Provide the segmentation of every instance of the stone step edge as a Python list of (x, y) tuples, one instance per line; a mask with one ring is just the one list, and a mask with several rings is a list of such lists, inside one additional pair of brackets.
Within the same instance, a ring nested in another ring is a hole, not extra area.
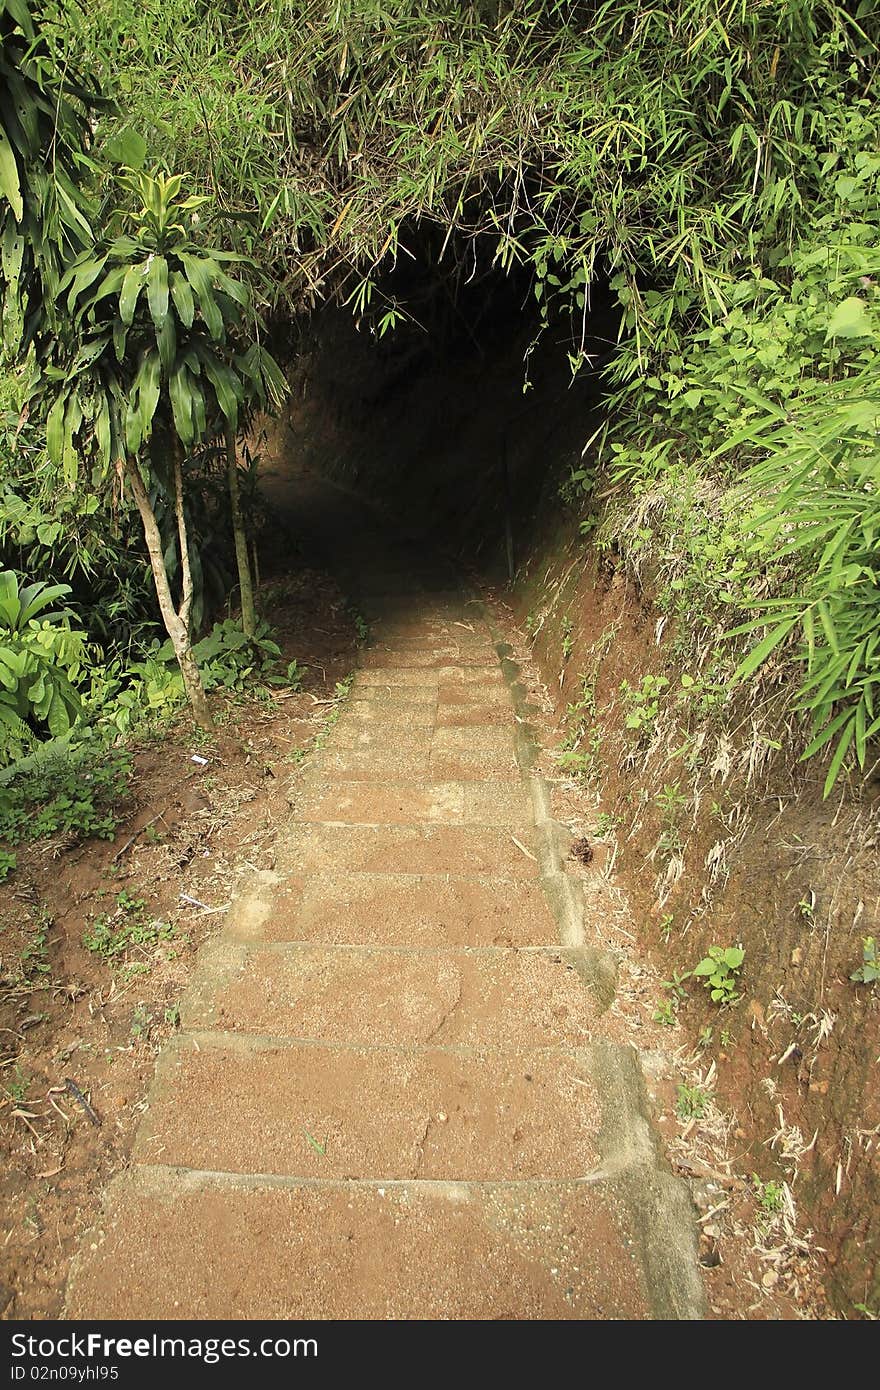
[(388, 1055), (402, 1057), (425, 1057), (433, 1055), (463, 1058), (481, 1058), (489, 1061), (505, 1059), (570, 1059), (574, 1066), (595, 1073), (592, 1055), (597, 1044), (592, 1042), (580, 1047), (568, 1044), (526, 1047), (508, 1047), (496, 1044), (354, 1043), (331, 1039), (303, 1037), (289, 1035), (225, 1030), (221, 1028), (194, 1027), (177, 1033), (165, 1043), (157, 1060), (157, 1070), (148, 1092), (148, 1101), (161, 1068), (182, 1054), (195, 1056), (214, 1051), (224, 1051), (256, 1056), (263, 1052), (292, 1051), (301, 1049), (362, 1055)]
[[(604, 1169), (617, 1171), (637, 1238), (654, 1318), (666, 1320), (700, 1320), (707, 1316), (707, 1299), (699, 1267), (696, 1211), (686, 1184), (673, 1175), (662, 1149), (660, 1136), (652, 1120), (640, 1059), (636, 1049), (599, 1040), (590, 1046), (602, 1115), (599, 1145)], [(503, 639), (486, 604), (475, 594), (475, 606), (491, 632), (517, 719), (514, 738), (516, 760), (532, 802), (536, 828), (540, 837), (541, 884), (564, 946), (585, 946), (585, 916), (583, 888), (565, 872), (565, 862), (572, 840), (571, 833), (553, 817), (549, 789), (538, 767), (540, 748), (535, 728), (530, 723), (526, 689), (511, 645)], [(616, 965), (612, 964), (614, 982), (608, 1007), (616, 990)], [(605, 972), (606, 989), (611, 976)]]
[(130, 1187), (145, 1196), (163, 1197), (173, 1193), (220, 1189), (247, 1191), (267, 1188), (292, 1190), (315, 1189), (348, 1191), (389, 1189), (454, 1195), (470, 1192), (492, 1191), (501, 1189), (547, 1191), (586, 1188), (619, 1181), (619, 1174), (602, 1167), (580, 1177), (551, 1179), (493, 1179), (339, 1178), (303, 1176), (258, 1172), (247, 1173), (148, 1163), (136, 1163), (112, 1177), (105, 1190), (107, 1194), (119, 1187)]

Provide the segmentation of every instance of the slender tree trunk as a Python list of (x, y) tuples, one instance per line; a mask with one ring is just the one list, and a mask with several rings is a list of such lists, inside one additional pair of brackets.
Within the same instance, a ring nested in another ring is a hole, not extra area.
[(181, 599), (179, 609), (179, 619), (189, 634), (189, 622), (193, 597), (193, 586), (184, 508), (182, 473), (183, 454), (181, 441), (175, 432), (173, 439), (174, 484), (175, 492), (175, 515), (177, 526), (181, 567)]
[(247, 541), (241, 508), (235, 432), (227, 420), (225, 433), (229, 497), (238, 573), (243, 631), (249, 637), (254, 635), (256, 624), (254, 589), (249, 561)]
[[(125, 462), (125, 469), (142, 522), (161, 614), (180, 668), (186, 693), (197, 722), (202, 728), (210, 731), (214, 726), (197, 665), (193, 656), (187, 620), (192, 598), (192, 587), (188, 551), (185, 544), (185, 524), (181, 539), (181, 560), (184, 577), (184, 591), (180, 611), (175, 609), (165, 567), (161, 538), (155, 515), (135, 461), (128, 457)], [(175, 486), (177, 491), (178, 469), (176, 460), (175, 469)], [(182, 516), (178, 511), (179, 536)]]

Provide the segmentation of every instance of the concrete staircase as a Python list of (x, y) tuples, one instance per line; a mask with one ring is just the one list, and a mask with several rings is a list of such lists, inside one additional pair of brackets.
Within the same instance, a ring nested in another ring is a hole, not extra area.
[(73, 1318), (591, 1319), (701, 1316), (702, 1302), (689, 1200), (663, 1165), (645, 1108), (636, 1055), (606, 1038), (603, 1021), (614, 965), (585, 942), (576, 885), (563, 873), (564, 838), (549, 816), (515, 668), (468, 597), (408, 557), (405, 565), (372, 579), (373, 640), (327, 744), (315, 756), (272, 874), (257, 875), (231, 911), (221, 936), (203, 951), (178, 1036), (162, 1052), (130, 1168), (110, 1185), (100, 1223), (80, 1250), (68, 1290), (67, 1315)]

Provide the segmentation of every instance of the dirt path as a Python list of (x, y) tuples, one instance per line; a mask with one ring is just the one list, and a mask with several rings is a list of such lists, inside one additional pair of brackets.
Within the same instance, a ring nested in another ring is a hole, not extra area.
[(216, 941), (205, 948), (177, 1038), (162, 1052), (130, 1169), (110, 1184), (100, 1225), (84, 1241), (68, 1290), (69, 1317), (615, 1318), (700, 1316), (703, 1308), (690, 1201), (664, 1166), (647, 1115), (636, 1054), (613, 1039), (603, 1023), (610, 978), (607, 960), (584, 939), (578, 887), (564, 872), (565, 839), (549, 816), (517, 673), (477, 604), (442, 566), (385, 537), (354, 505), (340, 527), (339, 499), (310, 517), (316, 537), (345, 537), (337, 561), (359, 577), (360, 602), (374, 634), (339, 719), (308, 773), (273, 873), (256, 874)]

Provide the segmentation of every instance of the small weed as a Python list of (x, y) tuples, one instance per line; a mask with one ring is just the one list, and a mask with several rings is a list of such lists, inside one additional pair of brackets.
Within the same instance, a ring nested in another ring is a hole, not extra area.
[(150, 1023), (148, 1011), (142, 1007), (138, 1007), (134, 1011), (130, 1028), (130, 1035), (133, 1041), (138, 1042), (142, 1042), (147, 1040), (150, 1029)]
[(14, 871), (17, 865), (17, 859), (14, 853), (0, 849), (0, 882), (5, 881), (8, 876)]
[(20, 959), (23, 977), (26, 981), (36, 983), (39, 977), (48, 975), (51, 970), (48, 958), (48, 933), (53, 921), (46, 914), (42, 914), (35, 926), (32, 936), (21, 952)]
[(181, 1017), (180, 1005), (179, 1001), (174, 1004), (166, 1008), (164, 1012), (164, 1021), (167, 1026), (175, 1030), (180, 1027)]
[(862, 948), (863, 960), (861, 965), (850, 975), (850, 979), (855, 982), (872, 985), (880, 979), (880, 952), (876, 939), (872, 936), (865, 936), (862, 941)]
[(815, 917), (816, 895), (811, 889), (808, 894), (798, 902), (797, 909), (802, 919), (811, 927), (815, 925)]
[(676, 1113), (678, 1117), (685, 1120), (703, 1118), (709, 1099), (708, 1094), (698, 1086), (689, 1086), (680, 1082), (678, 1086), (678, 1097), (676, 1103)]
[(752, 1178), (753, 1188), (757, 1204), (763, 1213), (767, 1215), (773, 1215), (778, 1213), (782, 1210), (784, 1201), (784, 1185), (771, 1180), (764, 1182), (759, 1179), (757, 1175), (753, 1173)]
[[(144, 914), (145, 900), (133, 896), (124, 888), (116, 897), (116, 909), (112, 914), (99, 916), (83, 935), (83, 943), (87, 950), (99, 955), (109, 964), (117, 964), (133, 950), (138, 951), (142, 957), (161, 943), (174, 939), (178, 934), (175, 926), (164, 921), (147, 919)], [(148, 973), (150, 967), (146, 960), (124, 962), (126, 973), (131, 976)]]
[(714, 1035), (714, 1029), (710, 1026), (706, 1026), (700, 1029), (698, 1040), (698, 1046), (703, 1049), (708, 1048), (712, 1043)]
[(674, 914), (664, 914), (661, 919), (658, 928), (659, 933), (664, 943), (668, 944), (672, 933), (674, 921)]
[(293, 660), (288, 665), (286, 669), (286, 682), (292, 691), (298, 692), (302, 689), (304, 676), (308, 668), (300, 665), (297, 660)]
[(363, 644), (369, 641), (370, 637), (370, 625), (360, 611), (352, 607), (349, 612), (353, 622), (359, 643)]
[(663, 676), (656, 676), (648, 674), (643, 677), (638, 687), (633, 687), (625, 680), (621, 682), (619, 689), (624, 701), (625, 715), (625, 728), (635, 733), (640, 740), (649, 735), (660, 713), (662, 698), (669, 685), (669, 680)]
[(670, 827), (674, 825), (677, 819), (687, 804), (687, 799), (681, 792), (679, 783), (664, 785), (662, 791), (655, 796), (654, 800), (665, 825)]
[(573, 622), (571, 618), (567, 616), (562, 619), (561, 626), (562, 639), (561, 640), (561, 653), (563, 662), (567, 662), (570, 658), (574, 647), (573, 628)]
[(31, 1081), (23, 1072), (19, 1064), (15, 1065), (15, 1079), (7, 1082), (4, 1088), (15, 1105), (22, 1105), (26, 1100)]
[(578, 744), (568, 748), (564, 747), (558, 758), (560, 767), (578, 777), (587, 778), (595, 774), (599, 767), (601, 751), (601, 736), (599, 730), (595, 729), (591, 734), (586, 747), (581, 749)]
[(661, 986), (676, 999), (683, 999), (687, 997), (687, 991), (684, 986), (685, 982), (690, 978), (690, 972), (681, 973), (673, 971), (671, 980), (663, 981)]
[(603, 812), (597, 816), (593, 833), (595, 838), (602, 840), (610, 838), (614, 835), (618, 821), (618, 818), (612, 813)]
[(693, 976), (701, 979), (704, 986), (709, 992), (712, 1000), (722, 1006), (732, 1004), (741, 996), (737, 994), (737, 977), (744, 960), (744, 950), (739, 947), (725, 947), (711, 946), (707, 955), (694, 967)]
[(668, 999), (659, 1003), (653, 1015), (653, 1021), (664, 1026), (675, 1026), (677, 1019), (677, 1014), (676, 1001), (673, 999)]

